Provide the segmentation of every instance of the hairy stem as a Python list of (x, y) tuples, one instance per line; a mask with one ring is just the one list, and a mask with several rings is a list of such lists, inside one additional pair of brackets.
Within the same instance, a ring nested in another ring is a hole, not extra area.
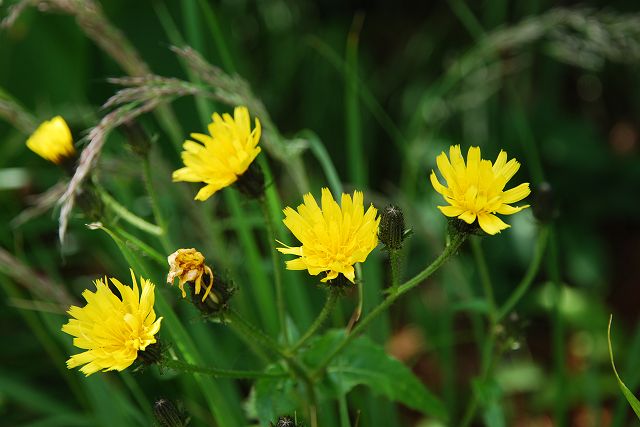
[(292, 352), (294, 352), (304, 345), (305, 342), (315, 334), (322, 325), (323, 325), (327, 318), (334, 308), (338, 299), (338, 292), (329, 288), (327, 298), (325, 304), (322, 309), (318, 316), (309, 328), (299, 340), (295, 344), (291, 349)]
[(276, 378), (289, 376), (285, 373), (274, 373), (246, 370), (232, 370), (215, 368), (199, 366), (175, 359), (170, 359), (163, 362), (163, 365), (172, 369), (188, 373), (198, 373), (211, 376), (217, 378), (245, 378), (249, 379), (268, 378)]

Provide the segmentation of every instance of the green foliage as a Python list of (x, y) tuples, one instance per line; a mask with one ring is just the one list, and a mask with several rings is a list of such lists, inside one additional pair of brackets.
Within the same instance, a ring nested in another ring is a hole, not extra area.
[(612, 316), (610, 317), (607, 335), (609, 354), (612, 368), (621, 391), (638, 418), (640, 420), (640, 402), (624, 383), (619, 376), (615, 366), (613, 353), (611, 341), (611, 330)]

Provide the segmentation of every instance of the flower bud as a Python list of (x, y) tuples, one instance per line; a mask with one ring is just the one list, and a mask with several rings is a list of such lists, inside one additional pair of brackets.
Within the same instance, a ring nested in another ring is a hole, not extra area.
[(265, 180), (263, 172), (260, 166), (254, 160), (243, 174), (238, 177), (236, 184), (238, 188), (242, 193), (251, 198), (259, 198), (264, 194), (265, 184)]
[(143, 158), (147, 156), (151, 146), (150, 139), (141, 125), (134, 120), (125, 122), (120, 128), (126, 137), (129, 146), (134, 153)]
[(274, 425), (272, 422), (271, 425), (273, 427), (301, 427), (301, 424), (298, 424), (296, 419), (293, 418), (289, 416), (281, 416), (283, 417), (279, 417), (277, 423)]
[(380, 241), (390, 250), (398, 250), (402, 248), (403, 241), (405, 237), (405, 225), (403, 213), (400, 208), (394, 205), (388, 205), (382, 212), (379, 227), (379, 233), (378, 233)]
[(551, 185), (547, 182), (542, 182), (534, 188), (533, 193), (532, 211), (535, 218), (542, 222), (549, 222), (557, 218), (558, 214), (557, 200), (556, 195)]
[(183, 427), (187, 425), (186, 418), (183, 412), (171, 401), (167, 399), (161, 398), (155, 402), (153, 410), (155, 418), (161, 427)]
[(163, 361), (164, 346), (158, 339), (155, 343), (148, 345), (144, 351), (138, 351), (136, 361), (140, 363), (145, 366), (150, 366), (155, 364), (159, 364)]
[(228, 307), (228, 302), (237, 289), (233, 284), (229, 284), (218, 275), (208, 275), (203, 278), (203, 285), (208, 288), (211, 280), (213, 281), (208, 297), (203, 300), (195, 291), (193, 287), (190, 288), (190, 296), (192, 302), (204, 316), (215, 316), (225, 311)]

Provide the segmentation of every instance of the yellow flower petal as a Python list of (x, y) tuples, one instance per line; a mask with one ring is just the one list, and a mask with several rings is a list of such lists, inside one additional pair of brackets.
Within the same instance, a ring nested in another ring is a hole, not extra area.
[(500, 232), (500, 231), (509, 227), (510, 226), (494, 215), (486, 213), (482, 213), (478, 215), (478, 221), (481, 228), (488, 234), (493, 235)]
[(67, 324), (62, 326), (62, 331), (74, 337), (73, 343), (77, 347), (87, 351), (71, 356), (66, 363), (69, 368), (81, 366), (80, 370), (87, 376), (99, 371), (124, 370), (133, 363), (137, 357), (138, 351), (144, 351), (147, 346), (156, 342), (155, 336), (159, 331), (162, 318), (157, 319), (154, 310), (154, 285), (148, 280), (140, 277), (141, 293), (134, 275), (131, 271), (133, 287), (126, 286), (113, 277), (111, 281), (118, 291), (120, 297), (116, 296), (107, 285), (106, 280), (99, 279), (95, 281), (96, 292), (86, 290), (82, 295), (88, 303), (83, 307), (72, 306), (68, 312), (71, 317)]
[(255, 118), (255, 127), (252, 132), (249, 112), (246, 107), (240, 106), (235, 108), (233, 117), (228, 114), (221, 116), (215, 112), (212, 116), (212, 123), (208, 125), (209, 135), (192, 132), (191, 136), (195, 141), (184, 141), (182, 157), (185, 167), (177, 170), (172, 175), (173, 181), (202, 182), (207, 184), (200, 189), (194, 199), (202, 201), (206, 200), (218, 191), (236, 182), (247, 170), (261, 150), (258, 145), (261, 134), (261, 127), (259, 119)]
[(514, 214), (530, 206), (526, 205), (516, 207), (509, 205), (525, 198), (530, 192), (528, 183), (521, 184), (507, 191), (503, 190), (507, 183), (516, 173), (521, 165), (515, 159), (507, 160), (507, 153), (501, 150), (493, 164), (489, 160), (481, 159), (481, 151), (479, 147), (470, 147), (467, 153), (466, 164), (459, 145), (450, 146), (448, 159), (444, 152), (437, 156), (436, 161), (439, 170), (446, 182), (446, 186), (441, 184), (433, 170), (430, 176), (430, 181), (435, 190), (442, 195), (449, 206), (438, 206), (441, 212), (448, 217), (457, 217), (469, 224), (473, 224), (477, 220), (481, 228), (490, 234), (494, 234), (508, 226), (493, 214), (507, 215)]
[(26, 143), (27, 147), (41, 157), (56, 164), (60, 163), (65, 159), (73, 157), (76, 153), (73, 144), (72, 136), (67, 124), (61, 116), (57, 116), (50, 120), (43, 122), (29, 138)]
[(372, 205), (364, 212), (363, 192), (355, 191), (353, 195), (341, 194), (341, 206), (337, 203), (327, 188), (322, 188), (321, 209), (312, 195), (307, 193), (303, 197), (304, 203), (298, 206), (297, 211), (289, 207), (284, 209), (285, 218), (283, 221), (302, 245), (298, 247), (291, 247), (277, 242), (284, 246), (276, 248), (282, 253), (300, 257), (286, 263), (287, 268), (293, 270), (307, 270), (311, 276), (325, 272), (324, 282), (334, 279), (341, 273), (350, 281), (355, 282), (354, 263), (365, 261), (368, 255), (377, 245), (377, 232), (380, 219), (377, 216), (377, 211)]

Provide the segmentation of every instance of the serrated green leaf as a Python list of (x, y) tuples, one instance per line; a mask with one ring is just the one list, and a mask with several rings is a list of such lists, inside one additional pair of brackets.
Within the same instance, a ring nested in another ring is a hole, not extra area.
[[(278, 416), (292, 414), (298, 409), (303, 407), (303, 397), (305, 396), (303, 387), (291, 378), (262, 378), (255, 382), (252, 394), (253, 402), (257, 416), (260, 421), (260, 425), (269, 425), (270, 422), (276, 420)], [(285, 372), (284, 367), (277, 365), (270, 365), (265, 372), (281, 373)]]
[[(383, 395), (391, 400), (399, 402), (422, 413), (442, 419), (447, 417), (446, 409), (440, 400), (428, 390), (422, 382), (404, 364), (388, 355), (382, 347), (376, 344), (367, 337), (363, 336), (356, 339), (337, 357), (327, 367), (327, 379), (320, 388), (320, 396), (335, 398), (342, 394), (346, 394), (357, 385), (364, 385), (370, 388), (374, 393)], [(332, 330), (315, 340), (304, 354), (303, 359), (308, 366), (315, 366), (344, 336), (344, 330)]]
[(611, 330), (612, 316), (610, 316), (608, 328), (608, 341), (609, 353), (612, 367), (618, 383), (620, 389), (638, 418), (640, 420), (640, 402), (628, 388), (624, 383), (619, 376), (615, 366), (612, 347), (611, 342)]

